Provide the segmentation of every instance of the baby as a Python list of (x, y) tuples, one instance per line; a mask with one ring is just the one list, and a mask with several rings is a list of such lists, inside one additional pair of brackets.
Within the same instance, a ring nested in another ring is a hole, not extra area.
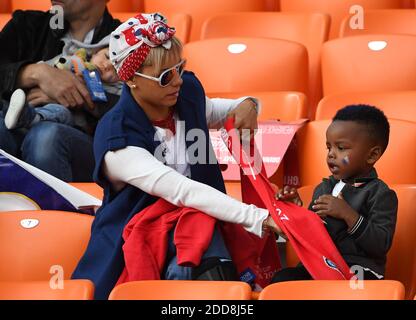
[[(4, 110), (5, 118), (5, 125), (9, 130), (23, 128), (29, 128), (31, 127), (40, 121), (51, 121), (68, 125), (73, 126), (74, 124), (73, 116), (69, 109), (59, 104), (53, 103), (35, 107), (30, 105), (27, 101), (25, 92), (21, 89), (17, 89), (12, 94), (9, 105), (6, 105)], [(98, 72), (103, 83), (111, 85), (117, 83), (119, 79), (116, 72), (109, 59), (109, 51), (108, 47), (105, 47), (93, 54), (89, 63), (93, 65)], [(111, 105), (115, 104), (111, 100)], [(86, 109), (90, 109), (87, 105)]]

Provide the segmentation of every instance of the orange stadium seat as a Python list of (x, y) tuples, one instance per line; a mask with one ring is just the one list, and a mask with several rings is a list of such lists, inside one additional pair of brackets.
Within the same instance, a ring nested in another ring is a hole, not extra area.
[[(387, 149), (375, 166), (377, 170), (379, 177), (388, 184), (399, 184), (416, 183), (416, 149), (408, 146), (416, 146), (416, 124), (411, 122), (399, 120), (390, 119), (390, 141)], [(323, 177), (329, 176), (330, 172), (326, 164), (326, 157), (327, 153), (326, 144), (326, 131), (331, 122), (330, 120), (323, 120), (310, 122), (300, 130), (298, 137), (298, 152), (300, 179), (301, 185), (316, 185), (320, 183)]]
[(343, 21), (340, 28), (340, 37), (352, 36), (370, 34), (399, 34), (416, 35), (416, 10), (412, 9), (389, 9), (384, 10), (370, 10), (364, 11), (364, 29), (352, 29), (350, 26), (350, 16), (346, 16)]
[(289, 40), (303, 44), (308, 49), (309, 65), (309, 89), (307, 94), (311, 112), (310, 117), (313, 118), (315, 108), (319, 100), (322, 96), (322, 87), (320, 63), (322, 45), (328, 38), (330, 19), (328, 15), (316, 13), (307, 14), (301, 13), (259, 12), (242, 12), (238, 13), (226, 13), (213, 16), (206, 20), (202, 28), (201, 35), (201, 39), (221, 38), (228, 37), (260, 37)]
[(241, 188), (241, 183), (237, 181), (226, 181), (225, 183), (226, 191), (227, 195), (228, 195), (240, 201), (242, 201)]
[(76, 213), (55, 211), (15, 211), (13, 212), (1, 212), (0, 217), (0, 262), (0, 281), (43, 281), (50, 280), (53, 274), (59, 275), (66, 279), (70, 279), (72, 273), (85, 250), (90, 236), (90, 230), (93, 219), (91, 216)]
[(346, 15), (350, 13), (350, 7), (357, 5), (363, 7), (364, 11), (372, 9), (393, 9), (401, 8), (406, 5), (402, 0), (325, 0), (281, 0), (280, 5), (281, 12), (317, 12), (326, 13), (331, 16), (331, 27), (329, 37), (331, 39), (338, 37), (341, 22)]
[[(190, 34), (192, 21), (191, 20), (191, 16), (187, 14), (179, 13), (173, 13), (165, 16), (167, 19), (169, 25), (175, 27), (176, 31), (175, 36), (184, 44), (189, 41)], [(118, 19), (123, 22), (136, 15), (136, 12), (113, 12), (112, 15), (113, 17)]]
[(65, 280), (62, 282), (63, 288), (51, 286), (50, 281), (34, 281), (4, 282), (0, 282), (0, 300), (93, 300), (94, 290), (94, 286), (92, 282), (88, 280)]
[(73, 182), (69, 183), (69, 184), (101, 200), (103, 199), (103, 190), (98, 184), (91, 182), (84, 182), (86, 183), (78, 182), (71, 183)]
[(222, 281), (195, 281), (177, 280), (173, 281), (165, 280), (150, 280), (146, 281), (135, 281), (122, 284), (114, 288), (110, 294), (109, 300), (198, 300), (251, 300), (251, 288), (246, 282)]
[(279, 11), (280, 9), (280, 0), (264, 0), (265, 4), (265, 9), (268, 11)]
[(11, 14), (3, 13), (5, 14), (0, 14), (0, 32), (3, 28), (12, 17)]
[(382, 92), (360, 93), (345, 93), (330, 95), (322, 99), (318, 105), (315, 120), (319, 120), (332, 119), (338, 110), (347, 105), (354, 104), (367, 104), (375, 106), (382, 110), (388, 118), (411, 121), (416, 123), (416, 91), (397, 91), (393, 92)]
[(303, 186), (298, 189), (298, 193), (303, 203), (303, 207), (308, 208), (309, 205), (312, 199), (313, 193), (315, 186), (313, 185), (307, 185)]
[[(110, 12), (138, 12), (143, 9), (141, 0), (110, 0), (107, 5)], [(44, 11), (48, 10), (51, 6), (51, 0), (11, 0), (11, 10), (13, 11), (18, 9), (27, 10), (40, 10)], [(0, 3), (0, 10), (3, 7)], [(7, 9), (8, 7), (5, 5), (3, 6)], [(8, 12), (6, 11), (0, 11), (0, 12)]]
[(108, 9), (111, 13), (118, 12), (135, 12), (136, 10), (134, 9), (133, 2), (132, 0), (111, 0), (107, 3), (107, 7)]
[(192, 28), (190, 40), (194, 41), (200, 38), (201, 27), (205, 19), (210, 16), (217, 13), (231, 12), (262, 11), (266, 10), (266, 1), (252, 0), (200, 0), (196, 1), (182, 0), (171, 0), (167, 1), (163, 0), (144, 0), (144, 8), (145, 12), (159, 12), (166, 15), (173, 13), (184, 13), (189, 14), (192, 18)]
[(322, 60), (322, 67), (323, 89), (324, 96), (338, 93), (357, 92), (386, 91), (393, 91), (416, 90), (416, 36), (402, 35), (364, 35), (362, 36), (348, 37), (327, 42), (323, 45)]
[(308, 61), (306, 48), (302, 45), (291, 41), (272, 39), (250, 38), (223, 38), (199, 41), (186, 44), (184, 48), (184, 56), (187, 60), (187, 68), (193, 71), (201, 81), (207, 93), (213, 92), (217, 93), (228, 92), (259, 91), (297, 91), (305, 93), (307, 89), (308, 77)]
[(10, 0), (1, 0), (0, 3), (0, 13), (11, 13), (11, 5)]
[(416, 293), (416, 252), (415, 248), (416, 238), (416, 217), (415, 213), (416, 193), (416, 184), (411, 185), (392, 185), (391, 187), (396, 193), (398, 197), (398, 216), (394, 238), (392, 247), (388, 253), (386, 269), (386, 279), (396, 280), (402, 282), (406, 288), (406, 298), (411, 299)]
[(306, 96), (302, 93), (298, 92), (239, 92), (237, 93), (211, 93), (208, 95), (212, 98), (237, 98), (245, 96), (251, 96), (259, 99), (261, 106), (261, 111), (258, 117), (258, 120), (269, 120), (292, 121), (304, 118), (307, 118)]
[(415, 0), (402, 0), (402, 7), (405, 8), (415, 8), (416, 2)]
[(259, 300), (404, 300), (404, 288), (403, 284), (397, 281), (385, 280), (371, 280), (363, 281), (361, 288), (358, 283), (341, 280), (311, 280), (307, 281), (292, 281), (275, 283), (268, 286), (260, 293)]
[(26, 10), (36, 10), (47, 11), (52, 6), (50, 0), (35, 0), (37, 1), (29, 0), (11, 0), (11, 7), (12, 11), (19, 10), (17, 9)]

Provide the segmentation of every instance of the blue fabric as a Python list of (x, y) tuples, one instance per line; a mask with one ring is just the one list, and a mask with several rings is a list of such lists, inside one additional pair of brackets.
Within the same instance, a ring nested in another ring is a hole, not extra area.
[(9, 130), (5, 127), (4, 118), (0, 115), (0, 148), (12, 155), (64, 181), (80, 181), (84, 182), (92, 180), (92, 173), (94, 166), (94, 160), (92, 148), (92, 137), (74, 128), (67, 125), (46, 121), (42, 121), (36, 124), (28, 130), (21, 129), (17, 130)]
[(59, 104), (47, 104), (47, 105), (40, 107), (35, 108), (35, 112), (41, 115), (44, 121), (50, 121), (68, 125), (73, 127), (74, 123), (73, 118), (71, 113), (68, 108), (65, 107)]
[(74, 212), (79, 211), (69, 201), (47, 184), (7, 157), (0, 155), (0, 192), (11, 193), (16, 193), (25, 196), (35, 202), (40, 209), (45, 210), (55, 210), (70, 211)]
[[(167, 259), (168, 260), (166, 270), (164, 275), (164, 279), (169, 280), (192, 280), (192, 269), (194, 268), (181, 266), (177, 264), (176, 247), (173, 240), (174, 236), (174, 230), (172, 230), (169, 235), (170, 237)], [(226, 246), (219, 229), (218, 226), (216, 226), (209, 246), (203, 255), (201, 261), (208, 258), (213, 257), (217, 257), (221, 259), (231, 261), (231, 256)]]
[[(72, 279), (90, 279), (95, 283), (95, 299), (106, 299), (117, 281), (124, 267), (124, 260), (122, 250), (123, 241), (122, 234), (124, 227), (133, 216), (157, 200), (158, 199), (132, 186), (128, 185), (117, 194), (112, 191), (108, 181), (101, 174), (101, 168), (104, 156), (106, 152), (124, 148), (128, 146), (135, 146), (144, 148), (153, 154), (159, 142), (154, 141), (155, 130), (150, 121), (131, 95), (128, 87), (124, 86), (122, 94), (117, 105), (104, 116), (98, 125), (94, 141), (94, 152), (96, 163), (94, 174), (94, 180), (104, 188), (103, 206), (98, 210), (92, 228), (91, 238), (87, 249), (73, 274)], [(197, 128), (204, 130), (207, 138), (209, 134), (206, 121), (205, 108), (205, 93), (202, 86), (193, 73), (185, 72), (183, 76), (183, 82), (176, 106), (179, 118), (185, 122), (185, 132)], [(225, 193), (225, 187), (218, 164), (193, 164), (191, 168), (191, 179), (211, 186)], [(210, 140), (206, 139), (206, 154), (209, 155), (208, 149), (213, 153)], [(186, 141), (187, 147), (191, 145), (194, 141)]]

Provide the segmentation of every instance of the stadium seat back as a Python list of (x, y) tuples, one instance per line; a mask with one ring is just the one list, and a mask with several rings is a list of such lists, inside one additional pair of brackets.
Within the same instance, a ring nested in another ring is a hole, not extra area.
[(298, 119), (307, 118), (307, 111), (306, 98), (305, 94), (298, 92), (254, 92), (222, 93), (211, 93), (209, 94), (211, 98), (236, 98), (246, 96), (251, 96), (257, 98), (261, 104), (261, 111), (258, 117), (259, 121), (268, 120), (293, 121)]
[(0, 1), (0, 13), (11, 13), (11, 1), (9, 0), (4, 0)]
[(198, 300), (251, 300), (251, 288), (246, 282), (222, 281), (194, 281), (178, 280), (174, 281), (164, 280), (135, 281), (122, 284), (114, 288), (110, 294), (109, 300)]
[(414, 210), (416, 201), (416, 184), (411, 185), (393, 185), (391, 186), (398, 196), (398, 216), (394, 238), (392, 247), (388, 254), (386, 270), (386, 279), (396, 280), (402, 282), (406, 288), (406, 298), (411, 299), (416, 293), (416, 252), (415, 248), (416, 238), (416, 215)]
[(134, 7), (133, 2), (132, 0), (113, 0), (108, 2), (107, 7), (111, 14), (113, 14), (116, 12), (137, 12)]
[(0, 32), (3, 28), (8, 22), (12, 17), (11, 14), (5, 13), (0, 13)]
[(404, 0), (400, 1), (402, 2), (402, 8), (408, 8), (410, 9), (415, 8), (416, 2), (415, 0)]
[(329, 0), (281, 0), (280, 5), (281, 12), (317, 12), (329, 14), (331, 17), (331, 26), (329, 38), (332, 39), (338, 37), (341, 22), (345, 15), (350, 14), (350, 8), (357, 5), (362, 7), (364, 11), (372, 9), (393, 9), (402, 8), (404, 5), (403, 0), (335, 0), (337, 1)]
[(17, 9), (24, 10), (36, 10), (45, 11), (50, 9), (52, 5), (50, 0), (35, 0), (37, 1), (29, 0), (11, 0), (11, 7), (12, 11), (19, 10)]
[(233, 12), (262, 11), (266, 9), (266, 5), (265, 1), (251, 0), (229, 0), (225, 1), (221, 0), (200, 0), (196, 1), (180, 0), (171, 0), (167, 1), (159, 0), (144, 0), (144, 8), (145, 12), (159, 12), (168, 15), (172, 13), (184, 13), (189, 14), (192, 18), (192, 29), (190, 39), (192, 41), (197, 41), (200, 37), (201, 27), (204, 21), (210, 16), (217, 13)]
[(97, 184), (93, 182), (84, 182), (86, 183), (78, 182), (73, 182), (69, 184), (95, 197), (100, 200), (102, 200), (104, 195), (103, 194), (104, 192), (102, 188)]
[(322, 96), (321, 72), (320, 65), (322, 44), (327, 41), (330, 23), (330, 19), (328, 15), (316, 13), (307, 14), (301, 13), (259, 12), (240, 12), (238, 13), (226, 13), (213, 16), (206, 20), (202, 28), (201, 35), (202, 40), (207, 39), (229, 37), (258, 37), (288, 40), (303, 44), (308, 49), (309, 65), (309, 82), (308, 98), (312, 112)]
[(0, 262), (0, 281), (38, 281), (49, 280), (54, 274), (65, 279), (70, 279), (72, 273), (85, 250), (90, 236), (90, 232), (93, 216), (68, 212), (50, 211), (44, 211), (24, 211), (4, 212), (0, 213)]
[[(110, 13), (119, 12), (131, 12), (135, 13), (143, 10), (142, 0), (113, 0), (108, 2), (107, 6), (110, 12)], [(39, 10), (44, 11), (48, 10), (51, 6), (51, 0), (11, 0), (11, 5), (10, 5), (12, 12), (19, 9), (24, 10)], [(5, 2), (9, 0), (1, 0)], [(0, 4), (0, 10), (2, 7)], [(8, 6), (3, 6), (6, 8)]]
[(208, 95), (212, 92), (219, 93), (253, 91), (296, 91), (304, 93), (307, 91), (308, 75), (308, 61), (306, 48), (300, 44), (284, 40), (253, 38), (222, 38), (191, 42), (184, 46), (184, 56), (187, 60), (187, 69), (192, 70), (201, 81)]
[(372, 34), (399, 34), (416, 35), (416, 11), (412, 9), (387, 9), (383, 10), (368, 10), (364, 11), (363, 19), (364, 23), (364, 28), (352, 28), (350, 25), (350, 15), (347, 15), (342, 21), (340, 29), (340, 38), (344, 37), (361, 35)]
[(325, 43), (323, 47), (322, 58), (322, 68), (323, 90), (324, 96), (341, 93), (358, 92), (387, 91), (403, 91), (416, 89), (416, 36), (402, 35), (365, 35), (361, 36), (348, 37), (330, 41)]
[(259, 300), (404, 300), (404, 288), (403, 284), (397, 281), (381, 280), (369, 280), (359, 283), (354, 281), (332, 280), (311, 280), (307, 281), (292, 281), (275, 283), (268, 286), (260, 293)]
[(416, 90), (414, 91), (377, 92), (363, 93), (343, 93), (330, 95), (322, 99), (318, 105), (315, 120), (321, 120), (332, 119), (335, 115), (337, 111), (345, 106), (353, 104), (365, 104), (375, 106), (383, 111), (388, 118), (416, 122)]
[(0, 300), (93, 300), (94, 292), (94, 286), (92, 282), (88, 280), (65, 280), (60, 283), (52, 281), (28, 281), (6, 282), (0, 282)]

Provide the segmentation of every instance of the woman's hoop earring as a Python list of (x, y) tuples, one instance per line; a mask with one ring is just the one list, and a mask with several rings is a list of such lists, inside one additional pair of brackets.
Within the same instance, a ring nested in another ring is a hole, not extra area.
[(132, 90), (133, 89), (137, 88), (137, 86), (138, 85), (134, 84), (132, 85), (131, 86)]

